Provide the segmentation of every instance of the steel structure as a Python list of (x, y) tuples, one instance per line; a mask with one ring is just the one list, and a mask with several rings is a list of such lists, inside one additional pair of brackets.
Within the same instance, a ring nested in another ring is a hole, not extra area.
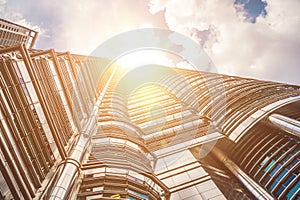
[(23, 44), (28, 48), (33, 48), (36, 41), (38, 35), (37, 31), (17, 24), (0, 18), (0, 46), (11, 46), (19, 44)]
[(0, 51), (0, 199), (128, 199), (132, 200), (222, 199), (298, 199), (300, 195), (299, 171), (300, 167), (299, 138), (300, 130), (300, 90), (299, 86), (184, 69), (172, 68), (154, 65), (144, 66), (128, 72), (102, 58), (70, 54), (69, 52), (56, 52), (52, 49), (48, 50), (33, 50), (19, 39), (1, 34), (1, 41), (8, 41)]

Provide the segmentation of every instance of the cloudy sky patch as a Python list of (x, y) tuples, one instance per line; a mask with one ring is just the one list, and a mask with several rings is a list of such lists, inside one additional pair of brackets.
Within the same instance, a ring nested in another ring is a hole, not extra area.
[(50, 1), (42, 0), (25, 0), (21, 1), (15, 0), (0, 0), (0, 17), (37, 29), (40, 33), (36, 48), (43, 49), (54, 48), (59, 51), (69, 50), (74, 53), (89, 54), (104, 41), (117, 34), (130, 30), (147, 26), (173, 30), (190, 37), (203, 47), (213, 61), (220, 73), (291, 83), (300, 85), (299, 73), (300, 53), (300, 34), (298, 33), (300, 25), (300, 19), (299, 14), (300, 0), (185, 0), (116, 0), (112, 1), (100, 0), (54, 0)]

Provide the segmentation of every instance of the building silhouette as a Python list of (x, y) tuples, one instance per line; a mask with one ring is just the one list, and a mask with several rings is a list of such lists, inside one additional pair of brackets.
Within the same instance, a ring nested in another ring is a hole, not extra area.
[(97, 57), (77, 55), (53, 50), (35, 50), (33, 47), (37, 32), (4, 20), (0, 20), (1, 33), (0, 66), (0, 170), (0, 199), (126, 199), (135, 200), (218, 199), (300, 199), (300, 153), (299, 148), (300, 120), (300, 86), (176, 68), (154, 65), (144, 66), (127, 73), (116, 64), (105, 68), (109, 60)]

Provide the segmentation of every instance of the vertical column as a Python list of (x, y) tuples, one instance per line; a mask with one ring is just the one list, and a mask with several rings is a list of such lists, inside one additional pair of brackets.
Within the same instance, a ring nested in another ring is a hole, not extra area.
[(241, 182), (257, 199), (266, 200), (270, 199), (268, 200), (274, 199), (267, 191), (258, 184), (241, 169), (231, 160), (226, 156), (223, 152), (216, 148), (215, 147), (212, 151), (213, 155), (231, 171), (234, 176), (241, 181)]
[(70, 156), (62, 163), (63, 167), (62, 171), (59, 175), (59, 177), (51, 191), (49, 198), (53, 200), (56, 199), (67, 199), (70, 191), (72, 188), (74, 182), (78, 176), (79, 170), (83, 156), (85, 155), (86, 150), (91, 142), (91, 138), (94, 134), (97, 129), (97, 123), (98, 113), (99, 107), (104, 95), (105, 94), (110, 83), (113, 77), (116, 70), (114, 70), (110, 76), (109, 80), (108, 80), (106, 85), (95, 104), (91, 113), (84, 127), (81, 132), (81, 134)]

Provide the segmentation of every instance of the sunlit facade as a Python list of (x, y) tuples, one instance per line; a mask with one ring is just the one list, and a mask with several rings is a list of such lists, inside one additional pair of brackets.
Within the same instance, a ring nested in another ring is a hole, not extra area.
[[(32, 49), (35, 39), (21, 40), (17, 37), (2, 34), (0, 40), (9, 42), (2, 42), (0, 52), (0, 199), (76, 199), (81, 200), (104, 199), (154, 200), (209, 199), (298, 199), (300, 195), (300, 147), (299, 143), (300, 129), (300, 86), (211, 73), (153, 65), (145, 66), (127, 71), (103, 58), (70, 54), (69, 52), (56, 52), (52, 49), (48, 50), (36, 50)], [(1, 27), (10, 23), (2, 19)], [(16, 30), (23, 28), (14, 24)]]
[(19, 44), (23, 44), (28, 48), (32, 48), (34, 45), (36, 41), (38, 34), (39, 33), (35, 30), (30, 29), (26, 27), (22, 26), (0, 18), (0, 46), (11, 46)]

